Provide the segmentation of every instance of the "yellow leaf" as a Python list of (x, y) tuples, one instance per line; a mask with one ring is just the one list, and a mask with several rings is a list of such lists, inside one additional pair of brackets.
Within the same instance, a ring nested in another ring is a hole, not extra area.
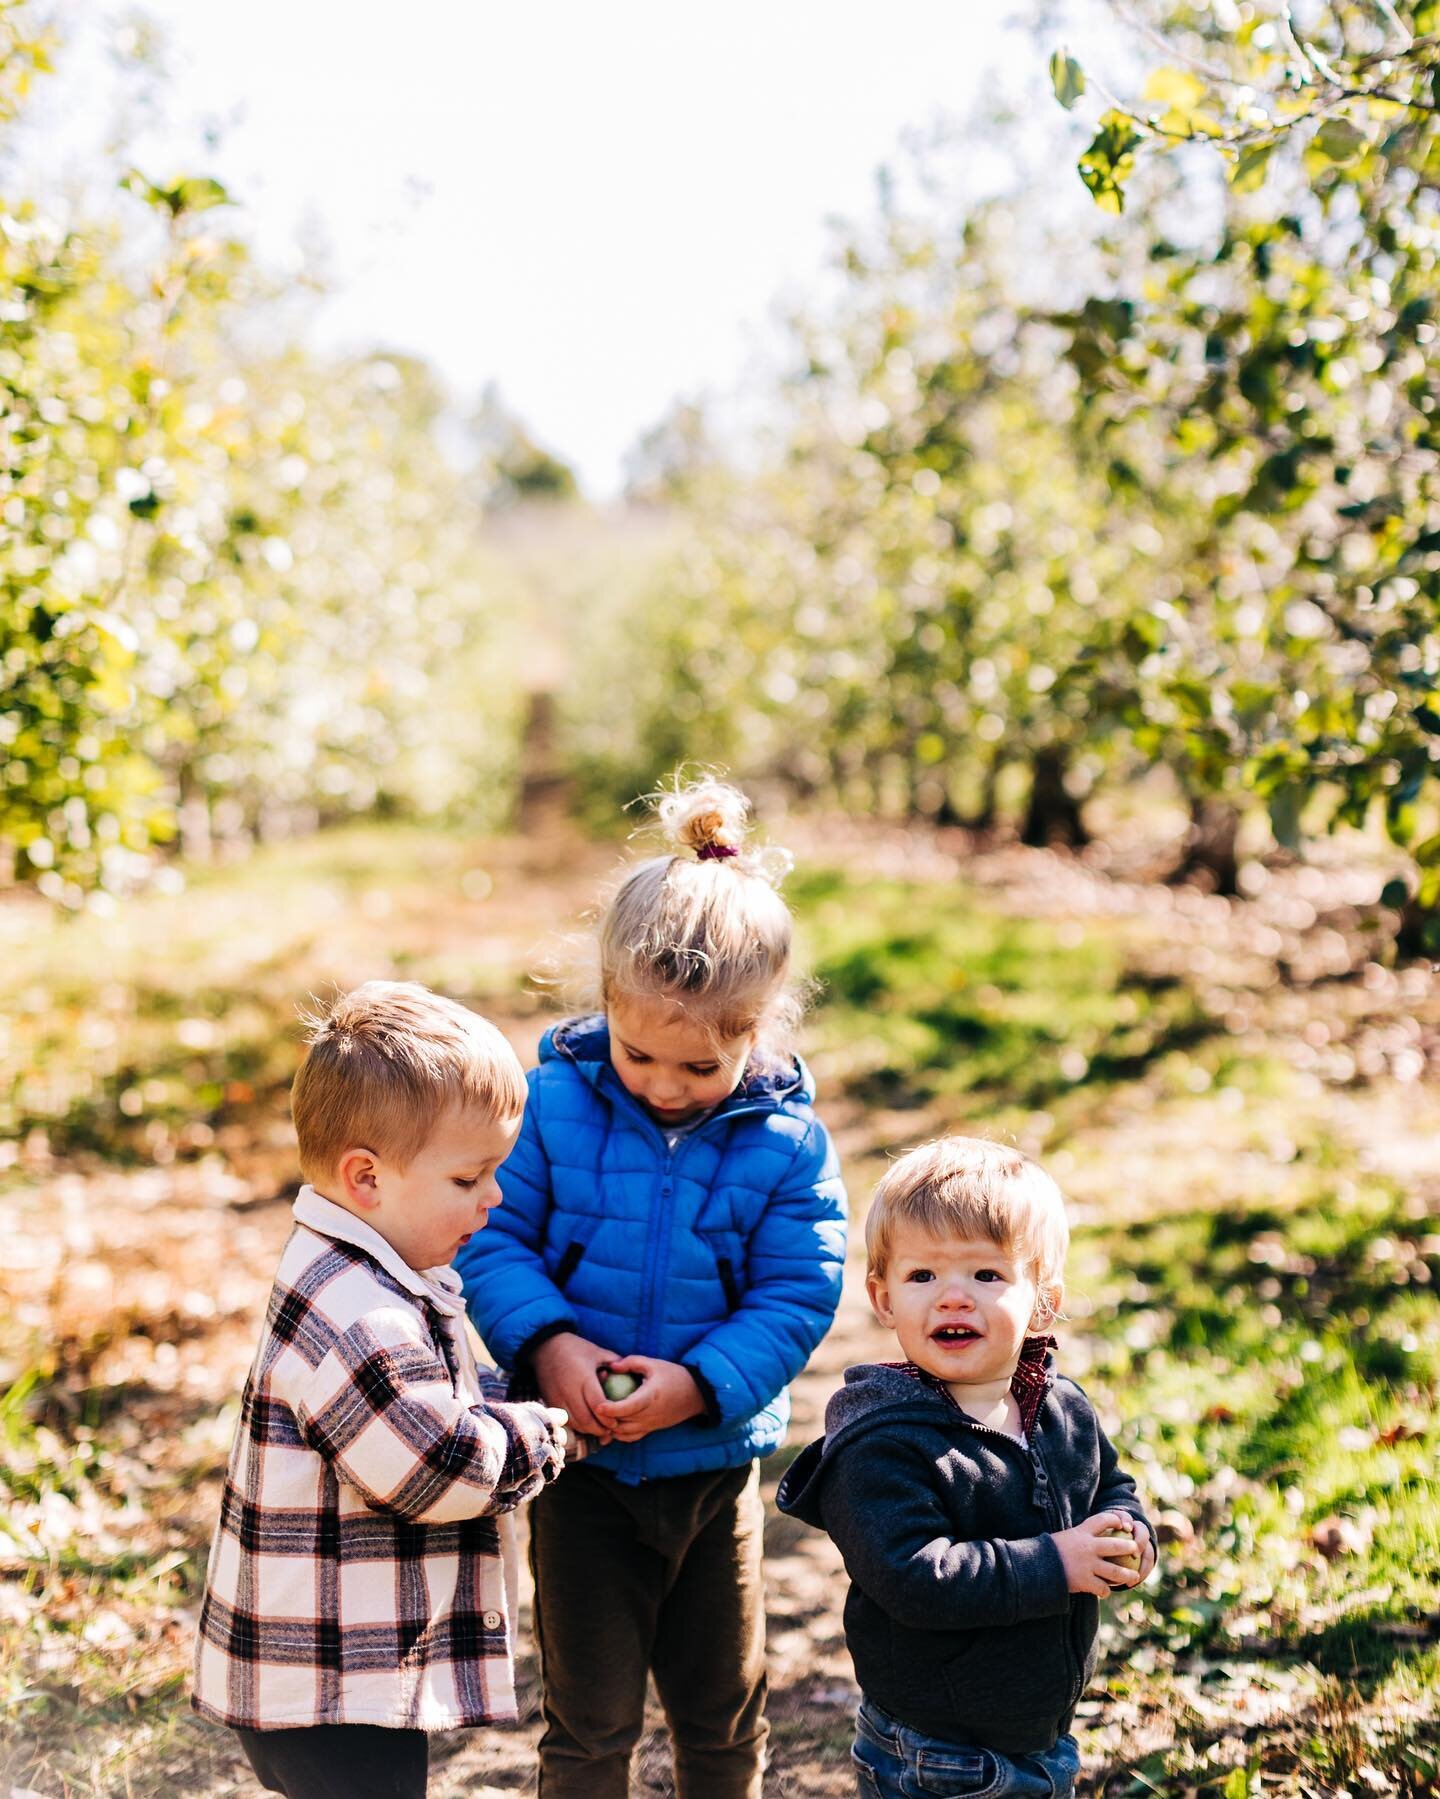
[(1188, 113), (1196, 108), (1206, 95), (1206, 84), (1191, 72), (1168, 66), (1153, 71), (1146, 81), (1143, 96), (1146, 102), (1171, 108), (1182, 113)]
[(1209, 137), (1219, 137), (1223, 135), (1223, 126), (1211, 115), (1172, 108), (1160, 118), (1159, 122), (1163, 130), (1175, 133)]

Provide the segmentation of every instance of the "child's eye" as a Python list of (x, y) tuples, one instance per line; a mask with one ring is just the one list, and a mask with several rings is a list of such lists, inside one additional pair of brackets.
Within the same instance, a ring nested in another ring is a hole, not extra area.
[(932, 1272), (927, 1269), (918, 1269), (913, 1271), (906, 1277), (908, 1281), (920, 1283), (932, 1281), (934, 1277)]
[(453, 1184), (462, 1189), (467, 1191), (472, 1190), (478, 1182), (478, 1176), (473, 1178), (453, 1177)]
[(700, 1078), (707, 1078), (717, 1072), (717, 1065), (700, 1065), (690, 1064), (686, 1066), (688, 1072)]
[(1001, 1271), (990, 1269), (982, 1269), (977, 1272), (976, 1279), (982, 1281), (1004, 1281), (1005, 1277)]
[(640, 1064), (648, 1063), (651, 1058), (635, 1050), (625, 1047), (625, 1053), (628, 1059), (635, 1063)]

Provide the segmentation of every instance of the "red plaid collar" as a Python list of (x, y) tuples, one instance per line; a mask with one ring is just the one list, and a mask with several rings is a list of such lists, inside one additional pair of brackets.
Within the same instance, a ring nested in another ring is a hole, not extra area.
[[(1047, 1365), (1050, 1352), (1057, 1347), (1057, 1340), (1053, 1335), (1026, 1337), (1019, 1360), (1011, 1379), (1010, 1390), (1017, 1402), (1022, 1431), (1029, 1438), (1043, 1402), (1053, 1383), (1053, 1377)], [(955, 1410), (968, 1417), (941, 1379), (907, 1361), (882, 1364), (908, 1374), (945, 1399)]]

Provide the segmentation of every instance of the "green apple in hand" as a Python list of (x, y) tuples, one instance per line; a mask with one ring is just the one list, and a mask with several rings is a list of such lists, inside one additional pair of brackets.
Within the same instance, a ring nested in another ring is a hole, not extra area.
[(636, 1391), (641, 1383), (639, 1377), (629, 1373), (612, 1370), (609, 1364), (601, 1364), (596, 1371), (606, 1398), (613, 1402), (618, 1402), (627, 1398)]

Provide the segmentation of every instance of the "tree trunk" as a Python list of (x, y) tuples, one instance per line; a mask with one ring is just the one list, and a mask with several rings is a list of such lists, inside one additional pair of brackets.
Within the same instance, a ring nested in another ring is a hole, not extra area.
[(936, 821), (938, 825), (958, 827), (974, 833), (988, 835), (994, 831), (998, 808), (997, 791), (1003, 764), (995, 761), (987, 767), (974, 799), (973, 809), (967, 810), (963, 802), (970, 797), (968, 784), (961, 803), (957, 803), (953, 791), (949, 789)]
[(1192, 796), (1190, 800), (1190, 821), (1180, 862), (1167, 879), (1173, 883), (1193, 881), (1220, 895), (1233, 896), (1239, 893), (1237, 847), (1240, 814), (1232, 803), (1217, 795)]
[(1037, 753), (1032, 768), (1032, 787), (1020, 838), (1025, 844), (1040, 847), (1081, 848), (1089, 841), (1078, 803), (1065, 787), (1066, 759), (1061, 751), (1051, 748)]

